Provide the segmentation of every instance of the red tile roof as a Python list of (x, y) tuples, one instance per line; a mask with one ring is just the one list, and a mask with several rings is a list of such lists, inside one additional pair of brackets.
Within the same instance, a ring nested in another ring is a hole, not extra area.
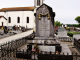
[(34, 7), (15, 7), (11, 8), (4, 8), (0, 9), (0, 12), (7, 11), (32, 11), (36, 8)]
[(0, 16), (1, 19), (2, 17), (7, 20), (4, 16)]

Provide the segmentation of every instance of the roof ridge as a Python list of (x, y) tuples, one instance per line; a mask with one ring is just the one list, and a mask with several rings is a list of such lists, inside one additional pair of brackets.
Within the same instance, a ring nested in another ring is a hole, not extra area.
[[(5, 7), (8, 8), (25, 8), (23, 7)], [(31, 6), (29, 7), (33, 7), (35, 6)], [(1, 9), (3, 9), (2, 7)]]
[(22, 10), (27, 11), (32, 11), (36, 8), (33, 6), (29, 7), (16, 7), (8, 8), (4, 8), (0, 9), (0, 11), (24, 11)]

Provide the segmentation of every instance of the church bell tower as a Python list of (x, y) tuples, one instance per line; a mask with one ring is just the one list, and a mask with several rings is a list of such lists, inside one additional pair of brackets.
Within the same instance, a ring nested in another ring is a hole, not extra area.
[(42, 5), (44, 0), (34, 0), (34, 6), (37, 8)]

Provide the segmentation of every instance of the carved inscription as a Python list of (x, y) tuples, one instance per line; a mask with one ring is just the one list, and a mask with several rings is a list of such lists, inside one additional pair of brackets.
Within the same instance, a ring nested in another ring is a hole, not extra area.
[(46, 27), (49, 25), (44, 26), (44, 24), (41, 24), (42, 29), (39, 31), (49, 31), (51, 30), (47, 30)]

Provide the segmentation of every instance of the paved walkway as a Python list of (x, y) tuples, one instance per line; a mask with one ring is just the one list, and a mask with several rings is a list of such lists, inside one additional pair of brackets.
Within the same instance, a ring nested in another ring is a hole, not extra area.
[(64, 52), (64, 55), (67, 55), (68, 52), (68, 55), (72, 55), (72, 54), (68, 46), (66, 45), (68, 44), (61, 44), (62, 48), (62, 53), (61, 51), (62, 56)]
[(17, 39), (30, 35), (33, 31), (34, 30), (31, 30), (18, 34), (11, 36), (1, 39), (0, 40), (0, 45), (9, 41), (11, 41)]

